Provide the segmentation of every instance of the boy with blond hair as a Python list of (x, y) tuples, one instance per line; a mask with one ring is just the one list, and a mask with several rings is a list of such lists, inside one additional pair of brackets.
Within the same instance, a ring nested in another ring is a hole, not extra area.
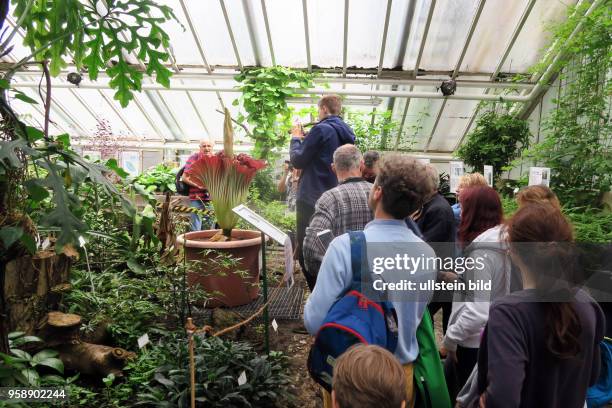
[(341, 355), (337, 361), (334, 371), (332, 390), (332, 402), (333, 408), (405, 408), (407, 396), (407, 387), (404, 369), (397, 359), (388, 351), (381, 347), (374, 345), (356, 345), (351, 348)]

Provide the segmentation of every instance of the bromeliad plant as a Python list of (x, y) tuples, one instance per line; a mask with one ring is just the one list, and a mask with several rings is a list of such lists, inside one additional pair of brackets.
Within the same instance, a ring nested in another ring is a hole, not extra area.
[(246, 154), (233, 155), (233, 134), (232, 121), (228, 110), (226, 108), (224, 127), (224, 150), (214, 155), (201, 155), (185, 173), (197, 180), (208, 189), (215, 212), (218, 224), (227, 240), (231, 240), (231, 230), (237, 225), (238, 217), (231, 209), (246, 201), (249, 190), (249, 186), (257, 171), (265, 167), (265, 161), (254, 159)]

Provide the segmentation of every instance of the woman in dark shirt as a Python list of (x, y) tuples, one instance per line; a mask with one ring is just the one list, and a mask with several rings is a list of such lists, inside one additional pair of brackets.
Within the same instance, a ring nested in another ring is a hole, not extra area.
[(592, 298), (583, 291), (573, 289), (569, 282), (573, 282), (572, 267), (574, 258), (569, 244), (573, 241), (572, 227), (558, 210), (549, 205), (533, 204), (520, 209), (508, 223), (511, 257), (521, 271), (525, 290), (512, 293), (491, 305), (488, 324), (483, 335), (478, 362), (478, 379), (481, 407), (557, 407), (580, 408), (584, 406), (587, 388), (596, 381), (600, 368), (599, 343), (603, 340), (604, 318), (602, 311)]

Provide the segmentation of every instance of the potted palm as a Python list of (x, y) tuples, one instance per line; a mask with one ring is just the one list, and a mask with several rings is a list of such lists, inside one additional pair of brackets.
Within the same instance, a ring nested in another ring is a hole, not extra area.
[[(258, 297), (259, 289), (259, 256), (261, 248), (260, 232), (255, 231), (235, 229), (239, 217), (231, 210), (246, 201), (249, 186), (257, 171), (266, 166), (263, 160), (256, 160), (245, 154), (233, 155), (233, 129), (229, 112), (226, 108), (224, 128), (224, 150), (213, 155), (201, 155), (187, 173), (188, 177), (205, 186), (209, 191), (219, 229), (192, 232), (181, 235), (177, 238), (177, 244), (183, 246), (188, 260), (202, 261), (193, 263), (194, 267), (187, 273), (187, 279), (190, 286), (199, 286), (212, 296), (207, 305), (208, 307), (227, 306), (236, 306), (249, 303)], [(237, 263), (215, 262), (220, 253), (238, 259)]]

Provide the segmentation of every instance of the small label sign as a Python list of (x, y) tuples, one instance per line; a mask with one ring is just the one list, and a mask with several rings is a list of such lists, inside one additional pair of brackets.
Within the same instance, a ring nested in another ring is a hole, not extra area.
[(51, 243), (49, 237), (47, 237), (43, 242), (41, 247), (43, 251), (49, 248)]
[(137, 343), (138, 341), (138, 347), (141, 349), (149, 343), (150, 341), (149, 337), (147, 333), (145, 333), (145, 334), (138, 338)]
[(246, 372), (244, 371), (243, 370), (237, 380), (239, 386), (241, 386), (247, 382)]
[(86, 242), (83, 236), (79, 236), (78, 239), (79, 243), (81, 247), (84, 247)]
[(275, 332), (278, 332), (278, 324), (276, 320), (274, 318), (271, 324)]

